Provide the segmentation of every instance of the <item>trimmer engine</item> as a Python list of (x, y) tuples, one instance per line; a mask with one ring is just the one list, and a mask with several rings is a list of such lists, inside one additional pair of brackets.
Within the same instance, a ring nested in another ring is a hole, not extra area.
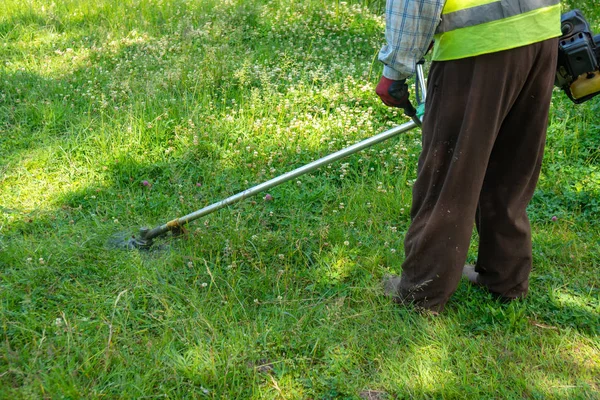
[(592, 98), (600, 93), (600, 34), (594, 36), (587, 21), (580, 10), (573, 10), (562, 15), (561, 22), (562, 35), (559, 41), (558, 61), (555, 85), (563, 90), (574, 103), (579, 104)]

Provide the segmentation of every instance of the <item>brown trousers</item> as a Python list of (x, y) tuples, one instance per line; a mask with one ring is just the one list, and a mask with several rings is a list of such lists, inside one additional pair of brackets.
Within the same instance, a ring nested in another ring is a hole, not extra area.
[(479, 244), (476, 270), (479, 274), (479, 282), (493, 293), (509, 298), (526, 296), (532, 263), (531, 227), (525, 210), (533, 195), (540, 171), (544, 148), (549, 107), (556, 67), (557, 38), (505, 51), (457, 60), (432, 63), (428, 81), (428, 94), (422, 132), (422, 152), (419, 159), (417, 179), (413, 188), (412, 221), (405, 238), (405, 258), (398, 296), (430, 310), (441, 311), (460, 281), (475, 221), (479, 234)]

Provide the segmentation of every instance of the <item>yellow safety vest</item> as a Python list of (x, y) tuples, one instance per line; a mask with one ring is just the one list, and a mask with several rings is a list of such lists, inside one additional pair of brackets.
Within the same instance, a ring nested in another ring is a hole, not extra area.
[(561, 35), (560, 22), (561, 17), (560, 0), (447, 0), (442, 12), (442, 18), (436, 32), (433, 56), (433, 61), (443, 61), (463, 58), (510, 49), (541, 41)]

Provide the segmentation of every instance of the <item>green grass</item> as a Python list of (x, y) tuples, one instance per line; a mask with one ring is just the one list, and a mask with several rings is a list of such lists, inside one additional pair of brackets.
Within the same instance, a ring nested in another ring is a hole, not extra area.
[[(0, 5), (0, 398), (253, 398), (257, 399), (516, 398), (600, 398), (600, 150), (599, 99), (574, 107), (561, 92), (554, 95), (541, 182), (529, 209), (534, 232), (534, 267), (528, 300), (505, 306), (462, 282), (443, 315), (434, 319), (394, 305), (383, 297), (380, 281), (384, 274), (399, 271), (420, 142), (417, 130), (271, 190), (274, 201), (252, 198), (192, 223), (185, 237), (163, 239), (164, 250), (145, 252), (116, 250), (106, 244), (115, 233), (159, 225), (405, 121), (399, 112), (385, 108), (373, 93), (381, 68), (375, 58), (383, 39), (383, 1), (124, 1), (107, 0), (62, 2), (4, 0)], [(592, 0), (579, 5), (599, 33), (600, 13)], [(476, 258), (476, 236), (468, 260)]]

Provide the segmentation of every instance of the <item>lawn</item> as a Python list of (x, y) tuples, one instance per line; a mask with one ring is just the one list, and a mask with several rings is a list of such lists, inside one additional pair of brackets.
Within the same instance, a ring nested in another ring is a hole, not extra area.
[[(1, 0), (0, 15), (0, 399), (68, 398), (365, 399), (441, 398), (600, 399), (600, 96), (576, 107), (559, 91), (554, 92), (543, 171), (529, 213), (534, 233), (534, 264), (529, 298), (506, 306), (463, 281), (443, 314), (436, 318), (391, 304), (379, 284), (386, 273), (399, 273), (421, 140), (418, 128), (323, 168), (193, 222), (182, 236), (166, 235), (149, 251), (128, 251), (110, 246), (113, 237), (160, 225), (407, 121), (401, 112), (384, 107), (373, 92), (382, 68), (375, 58), (383, 42), (383, 0), (346, 1), (322, 0), (61, 0)], [(600, 11), (595, 0), (577, 3), (600, 34)], [(477, 238), (474, 234), (468, 262), (476, 260)]]

